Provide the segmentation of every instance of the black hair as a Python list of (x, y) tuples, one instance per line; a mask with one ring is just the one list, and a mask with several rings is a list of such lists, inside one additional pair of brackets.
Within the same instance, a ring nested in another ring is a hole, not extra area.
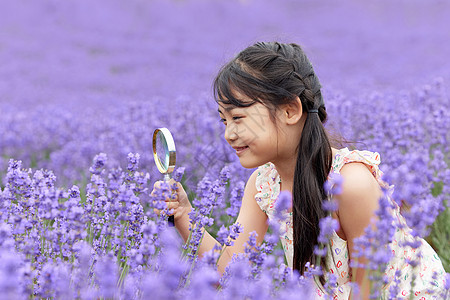
[[(321, 203), (327, 198), (323, 186), (331, 169), (332, 161), (332, 154), (331, 145), (324, 126), (327, 119), (327, 114), (320, 89), (321, 85), (313, 69), (312, 65), (299, 45), (295, 44), (284, 44), (276, 42), (259, 42), (245, 49), (221, 69), (214, 82), (215, 101), (240, 107), (247, 107), (259, 102), (268, 107), (271, 112), (272, 120), (277, 106), (295, 101), (297, 96), (301, 101), (303, 112), (308, 113), (300, 139), (298, 143), (293, 189), (293, 243), (294, 247), (293, 268), (303, 274), (305, 264), (309, 262), (314, 263), (314, 247), (318, 244), (317, 240), (319, 233), (319, 220), (326, 215)], [(247, 96), (251, 101), (244, 101), (237, 98), (234, 91)], [(325, 260), (322, 256), (321, 265), (325, 267)], [(307, 112), (311, 110), (319, 110), (313, 114)], [(324, 282), (323, 275), (320, 282)]]

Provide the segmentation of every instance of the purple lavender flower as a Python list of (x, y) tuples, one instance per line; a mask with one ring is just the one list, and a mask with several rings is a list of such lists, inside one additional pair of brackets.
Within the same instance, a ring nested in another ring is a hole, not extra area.
[(12, 250), (14, 246), (14, 242), (12, 234), (11, 226), (8, 224), (0, 221), (0, 245), (1, 249), (8, 249)]
[(152, 203), (152, 207), (161, 210), (165, 209), (167, 206), (165, 199), (170, 197), (171, 195), (171, 190), (169, 184), (165, 182), (162, 182), (160, 186), (160, 187), (152, 197), (151, 195)]
[(68, 266), (65, 263), (56, 265), (52, 263), (46, 263), (40, 272), (37, 282), (38, 286), (38, 290), (37, 295), (44, 298), (48, 298), (52, 297), (56, 298), (73, 299), (73, 292), (70, 286), (70, 275)]
[(181, 281), (187, 273), (189, 265), (184, 261), (180, 261), (180, 239), (173, 231), (167, 230), (160, 232), (161, 236), (161, 239), (163, 255), (159, 256), (160, 264), (164, 265), (164, 269), (159, 270), (161, 275), (162, 275), (161, 280), (162, 285), (167, 293), (171, 293), (178, 289)]
[(118, 274), (118, 270), (116, 262), (113, 256), (111, 254), (101, 257), (97, 261), (95, 268), (95, 278), (99, 288), (99, 296), (106, 298), (113, 298), (117, 293), (117, 283), (119, 278)]
[(326, 193), (330, 195), (338, 195), (342, 193), (342, 189), (343, 179), (341, 175), (337, 173), (331, 172), (328, 178), (328, 179), (324, 184), (324, 188)]
[(229, 179), (231, 175), (230, 170), (231, 169), (227, 166), (225, 166), (220, 172), (219, 177), (219, 181), (220, 185), (225, 185)]
[(267, 254), (263, 249), (264, 246), (258, 246), (256, 239), (257, 237), (257, 233), (253, 231), (254, 232), (251, 232), (248, 240), (245, 246), (245, 250), (246, 258), (251, 262), (253, 266), (252, 269), (252, 273), (253, 277), (255, 277), (259, 274), (261, 270), (260, 269), (266, 258)]
[(220, 244), (230, 246), (226, 244), (228, 243), (228, 241), (229, 231), (223, 224), (222, 226), (217, 233), (217, 237), (216, 238), (217, 240)]
[(128, 171), (133, 172), (137, 170), (139, 164), (140, 156), (138, 153), (132, 154), (134, 153), (129, 153), (127, 158), (128, 160), (128, 165), (127, 167)]
[(225, 298), (230, 299), (241, 299), (249, 296), (249, 284), (245, 285), (239, 284), (238, 283), (246, 282), (250, 276), (251, 272), (251, 267), (245, 259), (239, 258), (236, 257), (227, 267), (224, 275), (220, 280), (221, 286), (223, 287), (222, 294)]
[(2, 262), (0, 266), (0, 298), (7, 299), (13, 299), (18, 298), (25, 297), (25, 295), (21, 295), (21, 286), (31, 284), (31, 282), (22, 282), (22, 280), (26, 278), (21, 278), (20, 269), (23, 264), (23, 256), (13, 250), (8, 250), (0, 247), (0, 258)]
[(389, 296), (392, 300), (393, 299), (399, 295), (400, 291), (401, 274), (401, 270), (396, 270), (394, 277), (394, 281), (391, 285), (389, 289)]
[(235, 223), (230, 227), (229, 236), (231, 240), (235, 240), (237, 239), (239, 235), (244, 229), (242, 225), (238, 223)]
[(213, 268), (208, 266), (204, 266), (196, 270), (194, 277), (193, 275), (185, 295), (189, 299), (216, 299), (218, 296), (216, 287), (219, 281), (219, 275), (217, 271)]
[(176, 169), (173, 174), (173, 179), (177, 182), (181, 182), (183, 175), (185, 171), (185, 168), (183, 167), (180, 167), (176, 168)]
[(290, 192), (286, 191), (281, 191), (275, 203), (276, 218), (280, 219), (281, 221), (282, 217), (282, 214), (286, 211), (292, 207), (292, 196)]
[(322, 207), (326, 212), (332, 212), (337, 211), (338, 207), (338, 202), (336, 200), (332, 199), (324, 201), (323, 200)]
[(244, 183), (245, 182), (241, 181), (237, 183), (236, 187), (232, 190), (230, 199), (229, 200), (230, 206), (226, 210), (227, 215), (234, 218), (237, 217), (238, 214), (241, 206), (243, 194), (244, 192)]
[(337, 281), (338, 277), (338, 275), (337, 275), (333, 273), (327, 275), (327, 280), (325, 284), (324, 283), (324, 288), (327, 294), (329, 299), (332, 299), (332, 296), (330, 295), (334, 295), (337, 287), (338, 285)]
[(375, 227), (369, 226), (365, 230), (365, 234), (362, 236), (354, 240), (356, 251), (354, 254), (354, 258), (365, 256), (368, 260), (368, 265), (356, 264), (356, 259), (350, 262), (351, 267), (360, 267), (369, 270), (369, 277), (373, 282), (371, 289), (371, 295), (374, 297), (378, 297), (382, 287), (385, 283), (384, 273), (387, 265), (393, 256), (390, 246), (396, 229), (397, 223), (392, 212), (393, 206), (386, 191), (383, 191), (383, 195), (379, 201), (379, 208), (376, 213), (378, 220), (375, 225)]
[(222, 225), (217, 234), (217, 241), (221, 244), (227, 246), (232, 246), (239, 235), (243, 230), (242, 224), (236, 223), (227, 228)]
[(450, 273), (446, 273), (445, 275), (444, 282), (444, 287), (441, 295), (439, 296), (443, 299), (449, 298), (447, 297), (450, 296)]
[(320, 248), (319, 246), (315, 245), (314, 248), (314, 254), (321, 257), (325, 257), (327, 255), (328, 251), (329, 250), (325, 247)]
[(89, 170), (92, 174), (99, 175), (105, 166), (107, 161), (107, 156), (105, 153), (101, 153), (97, 155), (96, 155), (93, 160), (93, 163)]
[(69, 196), (72, 198), (77, 199), (80, 197), (80, 191), (78, 187), (79, 186), (72, 186), (72, 188), (67, 192), (69, 192)]
[(334, 232), (338, 230), (339, 228), (339, 224), (337, 220), (330, 216), (327, 216), (327, 217), (320, 219), (319, 224), (320, 229), (320, 233), (318, 237), (318, 242), (320, 243), (327, 244), (329, 241)]
[(222, 248), (216, 244), (212, 249), (204, 254), (201, 261), (204, 264), (215, 270), (217, 270), (217, 262), (220, 257), (220, 255)]

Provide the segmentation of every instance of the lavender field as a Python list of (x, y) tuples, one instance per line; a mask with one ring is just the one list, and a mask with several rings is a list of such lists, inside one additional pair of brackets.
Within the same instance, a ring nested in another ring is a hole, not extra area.
[[(242, 168), (235, 154), (225, 141), (211, 87), (212, 81), (221, 66), (241, 50), (257, 41), (295, 42), (301, 45), (311, 60), (320, 79), (330, 120), (327, 126), (331, 133), (352, 142), (343, 146), (376, 151), (381, 154), (381, 168), (387, 181), (395, 186), (394, 199), (401, 205), (411, 207), (403, 212), (417, 236), (425, 236), (439, 255), (446, 270), (450, 273), (450, 212), (448, 208), (450, 174), (449, 139), (450, 35), (450, 2), (439, 0), (354, 1), (186, 0), (116, 0), (14, 1), (0, 0), (0, 260), (0, 298), (108, 299), (187, 298), (283, 298), (311, 294), (310, 285), (293, 281), (273, 236), (269, 234), (262, 247), (249, 242), (250, 263), (236, 262), (221, 280), (215, 270), (216, 253), (199, 260), (195, 253), (195, 237), (185, 247), (172, 228), (166, 228), (165, 220), (155, 215), (152, 208), (161, 206), (162, 195), (153, 198), (149, 194), (155, 181), (162, 179), (154, 164), (152, 154), (152, 132), (160, 126), (172, 130), (177, 147), (177, 173), (197, 210), (192, 226), (209, 225), (213, 234), (227, 238), (237, 229), (231, 225), (236, 217), (244, 184), (251, 172)], [(240, 288), (241, 280), (248, 280), (247, 289)]]

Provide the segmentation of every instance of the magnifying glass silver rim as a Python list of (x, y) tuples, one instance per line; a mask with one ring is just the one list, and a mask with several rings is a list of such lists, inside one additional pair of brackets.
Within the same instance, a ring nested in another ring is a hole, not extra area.
[[(153, 154), (155, 163), (160, 173), (164, 174), (167, 176), (174, 171), (175, 166), (176, 162), (176, 150), (174, 140), (170, 131), (166, 128), (157, 128), (153, 134)], [(159, 132), (161, 132), (167, 144), (169, 153), (169, 160), (167, 169), (162, 163), (157, 154), (156, 144), (156, 140)]]

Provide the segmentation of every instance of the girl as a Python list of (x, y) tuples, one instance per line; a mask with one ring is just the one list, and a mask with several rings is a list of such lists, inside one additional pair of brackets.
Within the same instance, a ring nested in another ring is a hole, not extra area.
[[(281, 238), (289, 266), (303, 274), (305, 263), (314, 260), (313, 250), (319, 234), (319, 220), (326, 215), (321, 204), (327, 198), (323, 186), (331, 172), (340, 173), (344, 181), (341, 194), (337, 196), (339, 209), (331, 216), (340, 223), (331, 240), (332, 250), (328, 252), (325, 262), (326, 270), (339, 275), (336, 299), (348, 299), (352, 292), (350, 282), (354, 279), (362, 289), (362, 297), (368, 297), (368, 282), (363, 269), (354, 270), (348, 264), (354, 253), (354, 239), (362, 235), (373, 217), (382, 193), (379, 186), (384, 186), (378, 166), (380, 159), (377, 153), (332, 148), (323, 124), (328, 117), (320, 90), (321, 86), (311, 64), (300, 47), (296, 44), (258, 43), (241, 52), (230, 62), (223, 67), (214, 81), (214, 89), (220, 117), (225, 126), (225, 139), (235, 151), (243, 167), (256, 169), (248, 180), (237, 221), (245, 228), (233, 245), (226, 248), (218, 263), (219, 271), (223, 272), (233, 255), (244, 252), (244, 246), (251, 232), (256, 231), (258, 243), (261, 243), (268, 228), (268, 220), (274, 215), (274, 204), (280, 191), (292, 192), (292, 207), (285, 225), (287, 231)], [(419, 260), (420, 280), (416, 280), (414, 291), (419, 299), (430, 299), (426, 289), (436, 288), (429, 284), (435, 271), (442, 279), (444, 271), (441, 263), (430, 246), (423, 240), (420, 248), (423, 255)], [(169, 208), (174, 209), (175, 226), (186, 242), (189, 235), (189, 216), (191, 205), (180, 183), (178, 189), (175, 202), (169, 202)], [(404, 258), (407, 252), (393, 247), (397, 255), (388, 268), (388, 276), (394, 278), (395, 270), (401, 270), (403, 276), (412, 270)], [(199, 255), (212, 249), (218, 242), (206, 232), (199, 249)], [(396, 232), (396, 245), (410, 236), (406, 228)], [(410, 294), (409, 279), (400, 285), (403, 295)], [(393, 213), (403, 225), (404, 221), (396, 209)], [(390, 290), (388, 284), (383, 288), (386, 293)], [(364, 258), (357, 261), (364, 264)]]

